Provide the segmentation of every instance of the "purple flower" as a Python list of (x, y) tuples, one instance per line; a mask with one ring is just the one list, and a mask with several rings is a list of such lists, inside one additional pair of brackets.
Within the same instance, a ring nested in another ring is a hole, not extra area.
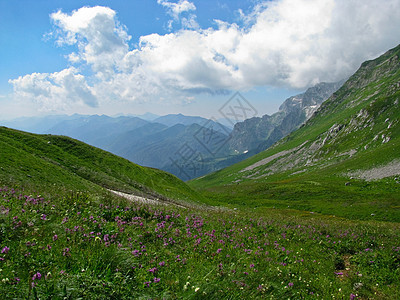
[(159, 266), (165, 266), (165, 262), (163, 261), (159, 263)]
[(156, 283), (160, 282), (160, 278), (156, 278), (156, 276), (153, 280), (155, 284)]
[(33, 275), (32, 280), (33, 281), (37, 280), (35, 279), (40, 280), (42, 276), (40, 272), (37, 272), (37, 273)]
[(343, 273), (341, 272), (335, 272), (335, 274), (339, 276), (343, 275)]
[(217, 251), (217, 253), (220, 253), (222, 250), (220, 247)]
[(356, 295), (352, 293), (350, 295), (350, 300), (352, 300), (356, 299)]
[(9, 252), (10, 248), (6, 246), (1, 250), (1, 253), (3, 253), (7, 254)]
[(58, 237), (56, 233), (53, 237), (53, 241), (55, 241), (59, 238)]
[(295, 285), (291, 282), (289, 282), (288, 285), (289, 287), (293, 287), (291, 286)]
[(70, 249), (68, 248), (64, 248), (63, 252), (63, 256), (70, 256), (71, 254), (70, 253)]

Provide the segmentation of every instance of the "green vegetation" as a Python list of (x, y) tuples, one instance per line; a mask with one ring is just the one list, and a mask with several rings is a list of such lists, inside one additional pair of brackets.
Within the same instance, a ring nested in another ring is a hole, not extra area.
[[(366, 62), (360, 68), (331, 98), (324, 102), (318, 111), (305, 125), (282, 140), (269, 149), (233, 166), (189, 182), (190, 186), (202, 192), (209, 204), (236, 207), (263, 207), (290, 208), (344, 217), (352, 219), (371, 219), (400, 222), (400, 180), (395, 176), (376, 174), (377, 180), (367, 181), (362, 176), (364, 172), (375, 168), (384, 167), (393, 162), (400, 163), (400, 102), (400, 46), (389, 51), (377, 60)], [(374, 173), (384, 173), (384, 170), (378, 170)], [(264, 161), (269, 157), (273, 157), (269, 162)]]
[[(179, 298), (190, 299), (400, 299), (400, 186), (398, 177), (386, 175), (384, 167), (399, 160), (400, 47), (390, 51), (377, 60), (365, 63), (321, 108), (304, 126), (268, 150), (228, 168), (190, 182), (192, 188), (168, 173), (138, 166), (111, 154), (66, 137), (32, 134), (0, 127), (0, 294), (5, 299), (175, 299)], [(113, 195), (107, 188), (162, 201), (159, 206), (139, 204)], [(382, 179), (369, 181), (365, 180), (366, 173)], [(202, 205), (198, 202), (223, 206), (219, 208)]]
[(29, 184), (33, 187), (38, 186), (43, 189), (43, 185), (47, 185), (46, 190), (50, 187), (56, 190), (60, 188), (81, 191), (99, 192), (104, 188), (172, 201), (189, 201), (198, 199), (198, 195), (179, 179), (168, 173), (155, 169), (142, 167), (104, 151), (67, 137), (48, 135), (37, 135), (0, 127), (0, 182), (13, 185), (23, 182), (25, 186)]
[(208, 211), (141, 206), (108, 195), (94, 200), (92, 194), (72, 193), (45, 198), (35, 193), (3, 187), (0, 191), (1, 204), (0, 209), (0, 292), (4, 299), (24, 298), (37, 299), (139, 299), (185, 298), (190, 299), (238, 299), (261, 298), (281, 299), (296, 298), (338, 299), (399, 298), (400, 258), (400, 232), (397, 224), (373, 222), (353, 222), (326, 217), (313, 217), (288, 211), (270, 210), (259, 214), (231, 211)]

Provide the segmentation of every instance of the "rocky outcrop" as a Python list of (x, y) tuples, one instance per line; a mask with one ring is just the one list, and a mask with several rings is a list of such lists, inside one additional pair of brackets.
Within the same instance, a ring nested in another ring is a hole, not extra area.
[(306, 90), (306, 92), (289, 98), (281, 105), (278, 112), (272, 115), (265, 115), (261, 117), (255, 117), (236, 124), (233, 130), (229, 144), (230, 149), (237, 153), (242, 153), (245, 151), (251, 151), (255, 153), (261, 152), (302, 125), (306, 121), (310, 118), (323, 102), (331, 96), (342, 85), (344, 81), (333, 83), (320, 83)]

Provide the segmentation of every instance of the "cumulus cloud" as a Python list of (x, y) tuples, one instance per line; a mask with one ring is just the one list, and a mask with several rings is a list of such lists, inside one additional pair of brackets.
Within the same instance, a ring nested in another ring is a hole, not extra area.
[[(390, 0), (280, 0), (260, 2), (247, 16), (241, 11), (242, 25), (216, 20), (216, 28), (200, 29), (193, 24), (185, 26), (178, 31), (162, 35), (156, 33), (141, 37), (136, 48), (130, 48), (127, 28), (118, 22), (116, 12), (106, 7), (84, 7), (69, 14), (58, 11), (50, 16), (56, 28), (57, 44), (78, 46), (76, 51), (70, 53), (69, 60), (74, 66), (53, 74), (30, 74), (11, 81), (16, 95), (33, 99), (48, 106), (64, 106), (70, 103), (95, 106), (102, 101), (151, 101), (155, 99), (187, 98), (195, 93), (204, 92), (214, 93), (229, 90), (243, 90), (258, 86), (305, 88), (321, 81), (336, 81), (352, 74), (364, 60), (373, 58), (400, 42), (400, 0)], [(196, 11), (195, 5), (187, 0), (181, 0), (177, 3), (162, 0), (158, 0), (173, 18), (182, 20), (181, 13)], [(79, 67), (88, 67), (92, 70), (90, 74), (82, 75)]]
[[(196, 20), (196, 15), (188, 12), (196, 11), (196, 7), (193, 3), (186, 0), (180, 0), (178, 3), (170, 2), (166, 0), (157, 0), (157, 3), (161, 5), (167, 9), (167, 13), (174, 19), (168, 21), (168, 29), (171, 31), (173, 27), (173, 22), (181, 22), (182, 28), (189, 29), (200, 29), (200, 27)], [(189, 13), (188, 15), (183, 17), (181, 15), (184, 13)]]
[(179, 19), (179, 16), (184, 12), (195, 11), (196, 7), (193, 3), (186, 0), (181, 0), (177, 3), (170, 2), (165, 0), (157, 0), (157, 3), (168, 9), (168, 13), (175, 19)]
[(57, 27), (56, 35), (58, 44), (61, 45), (65, 44), (70, 45), (76, 44), (79, 50), (78, 53), (71, 53), (68, 58), (73, 64), (82, 61), (90, 65), (95, 72), (104, 75), (112, 74), (129, 49), (128, 42), (131, 38), (127, 33), (127, 29), (116, 20), (116, 12), (107, 7), (95, 6), (97, 7), (84, 7), (72, 13), (71, 15), (58, 11), (50, 15), (51, 19)]
[(97, 107), (98, 103), (97, 99), (86, 82), (86, 81), (83, 75), (77, 73), (77, 69), (73, 67), (54, 73), (34, 73), (26, 75), (10, 81), (10, 82), (14, 87), (14, 92), (18, 99), (24, 99), (28, 100), (32, 99), (45, 111), (50, 111), (68, 108), (69, 105), (74, 104), (84, 104), (91, 107)]

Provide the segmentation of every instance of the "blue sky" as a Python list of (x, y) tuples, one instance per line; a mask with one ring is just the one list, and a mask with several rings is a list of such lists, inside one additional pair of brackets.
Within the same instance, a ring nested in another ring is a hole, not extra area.
[(321, 81), (337, 81), (351, 75), (364, 60), (373, 58), (400, 43), (400, 0), (369, 1), (349, 0), (298, 0), (264, 1), (260, 0), (208, 1), (185, 0), (91, 1), (0, 0), (0, 119), (29, 115), (62, 113), (137, 114), (152, 112), (157, 114), (180, 113), (218, 118), (218, 111), (235, 91), (240, 91), (257, 110), (259, 115), (275, 112), (283, 100)]

